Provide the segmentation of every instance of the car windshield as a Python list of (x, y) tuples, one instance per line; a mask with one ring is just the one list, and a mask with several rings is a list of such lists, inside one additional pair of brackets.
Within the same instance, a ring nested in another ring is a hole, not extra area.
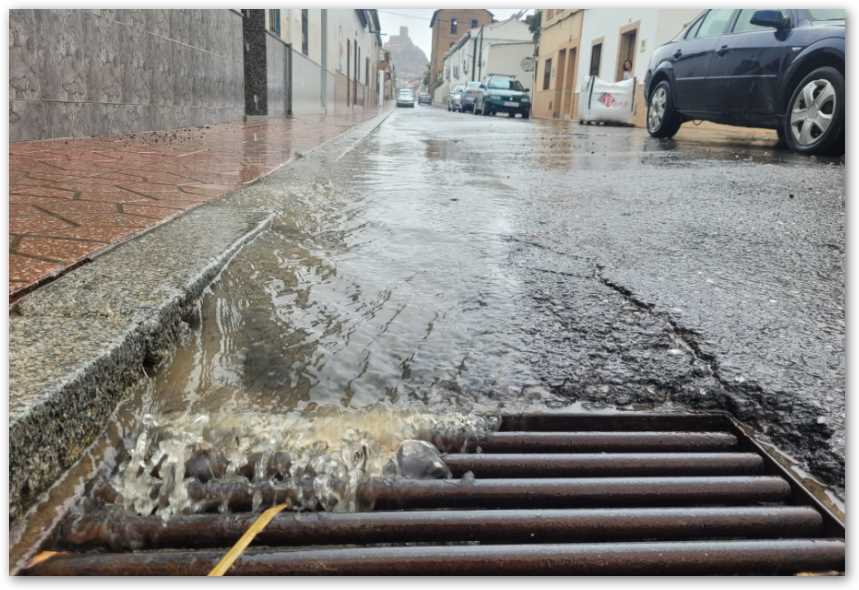
[(524, 88), (519, 81), (511, 78), (490, 78), (488, 84), (488, 88), (492, 89), (524, 91)]
[(842, 9), (809, 9), (808, 11), (810, 19), (813, 21), (823, 21), (846, 20), (846, 10)]

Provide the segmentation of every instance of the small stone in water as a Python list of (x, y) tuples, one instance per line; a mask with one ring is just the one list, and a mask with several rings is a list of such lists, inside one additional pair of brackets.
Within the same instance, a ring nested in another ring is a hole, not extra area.
[(451, 471), (442, 460), (436, 448), (428, 442), (419, 440), (406, 440), (401, 443), (397, 453), (397, 463), (400, 475), (407, 478), (418, 479), (447, 479), (452, 477)]
[(227, 463), (224, 457), (216, 452), (208, 450), (203, 450), (194, 453), (191, 457), (185, 464), (185, 475), (196, 478), (203, 483), (207, 483), (210, 479), (223, 477), (226, 471)]
[(267, 477), (276, 481), (281, 481), (289, 476), (289, 473), (292, 462), (289, 453), (279, 451), (274, 453), (273, 453), (269, 460), (266, 473)]

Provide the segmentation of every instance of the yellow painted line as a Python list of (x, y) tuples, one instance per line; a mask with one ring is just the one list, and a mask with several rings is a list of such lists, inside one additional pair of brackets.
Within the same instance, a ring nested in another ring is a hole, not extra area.
[(258, 518), (245, 532), (235, 544), (224, 556), (216, 566), (209, 572), (208, 576), (222, 576), (226, 573), (259, 533), (264, 530), (274, 517), (283, 510), (289, 506), (286, 502), (272, 507), (263, 512)]

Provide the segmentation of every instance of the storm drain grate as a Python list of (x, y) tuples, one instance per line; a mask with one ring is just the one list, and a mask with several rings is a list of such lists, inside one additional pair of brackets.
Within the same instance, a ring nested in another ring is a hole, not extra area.
[[(380, 575), (517, 574), (783, 574), (843, 572), (845, 559), (844, 524), (724, 414), (554, 413), (503, 417), (499, 431), (444, 456), (454, 480), (370, 480), (362, 489), (363, 499), (375, 508), (371, 513), (280, 513), (229, 570), (231, 575), (332, 574)], [(205, 514), (175, 517), (165, 524), (156, 516), (125, 519), (120, 530), (104, 523), (101, 547), (85, 553), (61, 553), (32, 566), (23, 573), (35, 575), (205, 575), (259, 515), (248, 513), (227, 515)], [(112, 553), (110, 547), (123, 532), (145, 539), (144, 549)]]

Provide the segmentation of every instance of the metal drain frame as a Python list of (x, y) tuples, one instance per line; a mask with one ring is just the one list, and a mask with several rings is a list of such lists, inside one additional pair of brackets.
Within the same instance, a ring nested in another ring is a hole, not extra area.
[[(736, 437), (735, 453), (753, 453), (761, 457), (763, 462), (761, 476), (774, 476), (783, 479), (790, 491), (782, 487), (785, 495), (781, 503), (784, 507), (811, 508), (820, 515), (822, 526), (818, 534), (809, 539), (763, 538), (784, 550), (801, 564), (805, 550), (814, 553), (838, 551), (835, 547), (846, 537), (843, 521), (803, 485), (799, 478), (773, 456), (770, 451), (747, 432), (747, 427), (726, 412), (687, 413), (629, 412), (544, 412), (546, 413), (503, 415), (497, 431), (554, 432), (580, 433), (589, 431), (656, 432), (662, 431), (728, 433)], [(453, 548), (464, 547), (453, 539), (435, 541), (436, 546), (402, 539), (408, 545), (404, 547), (391, 547), (380, 553), (375, 549), (343, 545), (339, 543), (326, 542), (310, 547), (289, 543), (248, 549), (246, 563), (237, 562), (234, 573), (276, 573), (279, 566), (300, 573), (324, 573), (302, 563), (298, 554), (290, 555), (291, 551), (305, 552), (308, 559), (317, 554), (319, 559), (328, 559), (332, 563), (348, 563), (346, 567), (359, 570), (361, 566), (354, 564), (350, 555), (363, 555), (362, 559), (380, 566), (387, 554), (400, 573), (409, 573), (404, 563), (411, 563), (418, 571), (434, 554), (444, 566), (439, 573), (456, 573), (455, 561), (463, 566), (462, 574), (482, 572), (467, 555), (474, 553), (474, 558), (506, 560), (501, 571), (527, 573), (527, 568), (521, 561), (527, 553), (548, 560), (544, 573), (576, 572), (576, 560), (589, 560), (602, 551), (611, 556), (624, 544), (630, 555), (646, 554), (645, 550), (628, 542), (606, 539), (609, 543), (602, 545), (580, 540), (577, 545), (552, 545), (544, 542), (531, 545), (480, 545), (460, 554)], [(205, 550), (185, 551), (175, 548), (161, 548), (162, 553), (147, 552), (152, 560), (144, 563), (135, 560), (133, 553), (94, 554), (76, 553), (71, 555), (79, 563), (80, 573), (116, 575), (123, 572), (119, 563), (126, 563), (126, 573), (155, 574), (159, 563), (173, 569), (173, 573), (189, 573), (179, 556), (183, 555), (196, 564), (219, 553)], [(672, 555), (692, 554), (689, 564), (698, 560), (697, 568), (707, 560), (695, 557), (692, 547), (710, 542), (715, 553), (733, 556), (739, 572), (754, 573), (754, 555), (766, 550), (758, 536), (748, 540), (701, 540), (693, 536), (687, 543), (661, 540), (647, 542), (662, 546)], [(51, 573), (53, 568), (44, 562), (21, 573), (28, 574)], [(118, 563), (98, 565), (98, 555), (119, 557)], [(417, 515), (418, 505), (408, 510), (388, 514)], [(686, 566), (670, 561), (664, 564), (668, 569)], [(739, 547), (747, 545), (751, 554), (747, 557)], [(359, 514), (372, 521), (373, 511)], [(769, 552), (771, 560), (778, 553)], [(546, 504), (539, 509), (551, 510)], [(648, 557), (639, 557), (644, 564)], [(447, 507), (462, 513), (461, 509)], [(523, 480), (535, 479), (521, 476)]]

